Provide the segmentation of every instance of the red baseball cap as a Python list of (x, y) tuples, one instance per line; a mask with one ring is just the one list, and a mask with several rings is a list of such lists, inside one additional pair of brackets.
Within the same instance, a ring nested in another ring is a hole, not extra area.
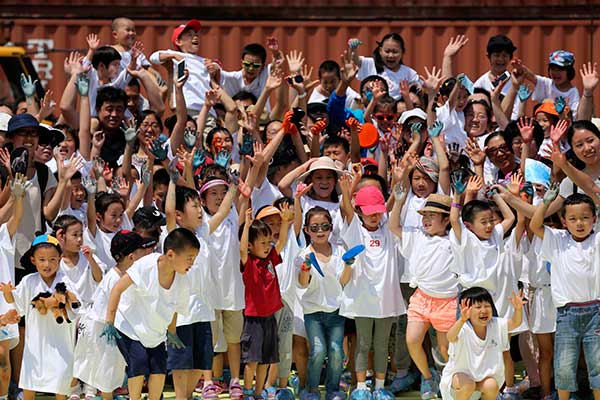
[(385, 213), (387, 210), (385, 204), (385, 200), (381, 191), (377, 188), (373, 186), (365, 186), (358, 191), (355, 195), (355, 205), (360, 207), (362, 213), (366, 215), (370, 215), (378, 213)]
[(176, 47), (178, 47), (176, 43), (176, 42), (184, 31), (189, 28), (193, 28), (195, 32), (199, 31), (201, 27), (201, 23), (197, 20), (195, 19), (191, 19), (193, 20), (190, 20), (184, 24), (180, 25), (174, 29), (171, 40), (172, 44)]

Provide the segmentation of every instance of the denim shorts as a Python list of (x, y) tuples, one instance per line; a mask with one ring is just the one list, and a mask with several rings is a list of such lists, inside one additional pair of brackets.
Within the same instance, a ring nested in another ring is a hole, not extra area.
[(587, 366), (590, 388), (594, 390), (600, 389), (600, 300), (586, 303), (571, 303), (557, 309), (557, 320), (554, 347), (554, 365), (555, 385), (557, 389), (575, 392), (577, 388), (577, 380), (576, 376), (581, 347), (583, 347), (584, 355)]

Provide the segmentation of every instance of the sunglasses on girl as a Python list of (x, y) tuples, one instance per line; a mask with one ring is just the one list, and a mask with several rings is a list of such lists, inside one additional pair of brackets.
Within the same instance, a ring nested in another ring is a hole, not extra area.
[(511, 151), (510, 147), (506, 144), (503, 144), (497, 147), (494, 147), (486, 149), (486, 153), (490, 155), (495, 155), (499, 153), (499, 152), (506, 153), (510, 152)]
[(332, 225), (328, 223), (324, 223), (322, 224), (313, 224), (309, 225), (309, 228), (310, 232), (315, 233), (316, 233), (320, 231), (327, 232), (331, 230), (332, 226)]
[(392, 121), (396, 119), (396, 118), (395, 114), (383, 113), (378, 113), (374, 114), (375, 118), (379, 121), (384, 121), (384, 120), (388, 121)]
[(247, 61), (242, 61), (242, 66), (247, 69), (259, 69), (263, 66), (262, 65), (261, 63), (255, 63)]

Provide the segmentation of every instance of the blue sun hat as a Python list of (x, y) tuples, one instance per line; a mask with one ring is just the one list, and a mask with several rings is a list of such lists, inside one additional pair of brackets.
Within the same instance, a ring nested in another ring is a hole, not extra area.
[(564, 50), (556, 50), (551, 53), (549, 57), (549, 65), (556, 65), (563, 68), (570, 67), (574, 66), (574, 53)]

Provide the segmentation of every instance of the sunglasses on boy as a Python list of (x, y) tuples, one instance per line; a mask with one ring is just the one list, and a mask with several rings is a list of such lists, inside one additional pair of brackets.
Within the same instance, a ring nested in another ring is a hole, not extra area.
[(299, 84), (300, 83), (304, 82), (304, 79), (302, 75), (296, 75), (293, 77), (290, 76), (286, 78), (286, 79), (289, 85), (291, 85), (295, 82)]
[(309, 225), (309, 228), (310, 232), (315, 233), (316, 233), (320, 231), (327, 232), (331, 230), (332, 226), (332, 225), (328, 223), (324, 223), (322, 224), (313, 224)]
[(242, 66), (246, 69), (259, 69), (262, 67), (262, 63), (256, 63), (248, 61), (242, 61)]
[(395, 114), (385, 113), (376, 113), (375, 115), (374, 113), (375, 118), (379, 121), (392, 121), (396, 119), (396, 118)]

